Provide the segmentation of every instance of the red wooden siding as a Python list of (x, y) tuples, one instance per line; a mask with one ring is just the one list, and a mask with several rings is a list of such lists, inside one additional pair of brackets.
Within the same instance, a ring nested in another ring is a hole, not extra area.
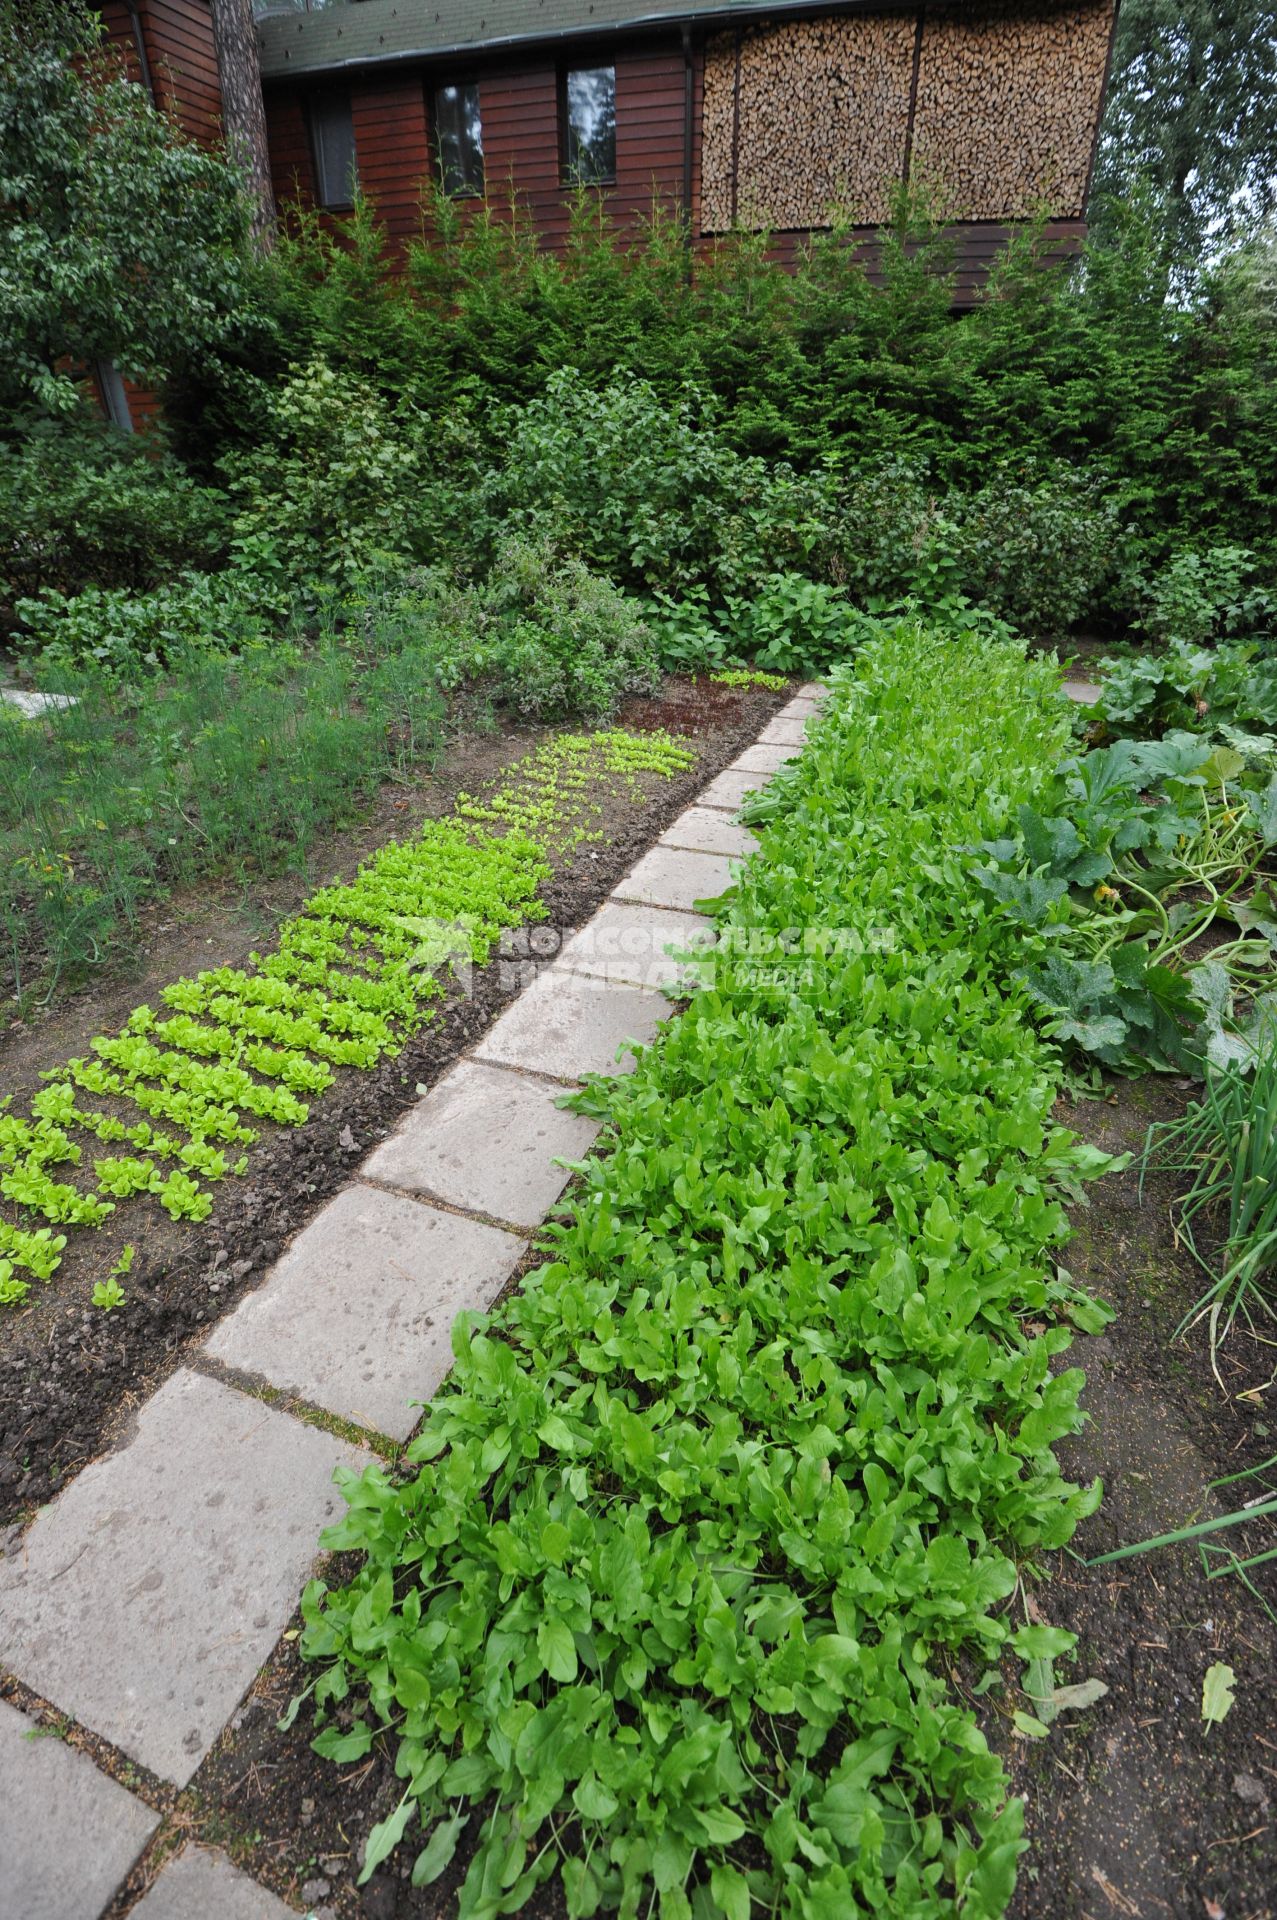
[(497, 205), (513, 192), (529, 211), (544, 241), (561, 238), (566, 216), (559, 185), (559, 154), (557, 76), (554, 67), (543, 64), (519, 69), (489, 69), (479, 74), (480, 110), (483, 130), (485, 181), (489, 198)]
[[(156, 104), (173, 114), (181, 126), (202, 144), (211, 145), (221, 138), (220, 93), (208, 0), (139, 0), (138, 9)], [(131, 78), (140, 82), (143, 76), (128, 9), (122, 0), (104, 0), (101, 10), (109, 41), (120, 50)]]
[(314, 172), (303, 98), (297, 91), (270, 88), (265, 93), (266, 124), (273, 185), (277, 206), (285, 210), (288, 203), (297, 200), (306, 206), (312, 205), (314, 196)]
[(393, 242), (399, 243), (420, 233), (422, 188), (430, 163), (425, 94), (419, 73), (366, 83), (352, 90), (352, 110), (359, 177), (362, 189), (372, 201)]
[[(1001, 222), (955, 223), (946, 232), (952, 246), (955, 308), (971, 308), (986, 287), (992, 266), (1017, 229)], [(1039, 259), (1046, 265), (1055, 265), (1075, 255), (1086, 237), (1086, 224), (1081, 220), (1046, 222)], [(881, 285), (880, 246), (875, 228), (858, 227), (851, 230), (851, 241), (872, 285)], [(779, 232), (772, 236), (767, 255), (786, 267), (792, 267), (814, 236), (809, 229)], [(705, 240), (704, 248), (716, 244)]]
[[(536, 65), (489, 64), (478, 71), (487, 194), (498, 207), (514, 193), (534, 221), (543, 243), (555, 249), (564, 244), (573, 196), (561, 181), (557, 66), (547, 59)], [(649, 213), (655, 191), (673, 211), (681, 206), (684, 168), (684, 70), (680, 45), (617, 56), (617, 180), (599, 191), (611, 218), (627, 229)], [(386, 78), (355, 78), (350, 90), (360, 181), (395, 243), (419, 234), (423, 191), (433, 167), (428, 101), (435, 87), (475, 74), (436, 66)], [(304, 90), (269, 84), (265, 92), (275, 194), (281, 202), (300, 196), (304, 204), (313, 203), (314, 179), (305, 123)], [(573, 55), (581, 65), (612, 60), (610, 52)], [(475, 202), (459, 202), (463, 218)]]
[(173, 111), (185, 129), (202, 143), (210, 146), (221, 139), (220, 91), (208, 0), (144, 0), (140, 9), (157, 101)]
[[(655, 193), (674, 211), (681, 205), (684, 167), (684, 64), (678, 43), (637, 53), (614, 55), (608, 51), (573, 53), (573, 64), (616, 63), (616, 182), (598, 189), (611, 219), (627, 230), (649, 213)], [(562, 184), (557, 65), (548, 62), (536, 67), (494, 69), (479, 76), (486, 172), (489, 194), (505, 193), (509, 182), (529, 208), (545, 245), (561, 247), (568, 231), (574, 194)]]
[(138, 83), (144, 78), (128, 11), (122, 0), (103, 0), (100, 9), (108, 42), (120, 56), (129, 78)]

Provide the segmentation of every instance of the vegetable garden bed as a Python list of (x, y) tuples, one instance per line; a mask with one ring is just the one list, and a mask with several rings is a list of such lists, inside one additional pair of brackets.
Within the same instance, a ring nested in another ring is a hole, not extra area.
[[(467, 993), (452, 991), (400, 1053), (369, 1068), (341, 1067), (303, 1128), (265, 1125), (245, 1175), (213, 1186), (214, 1210), (203, 1220), (170, 1219), (153, 1198), (129, 1200), (96, 1231), (71, 1230), (50, 1284), (35, 1283), (19, 1307), (0, 1310), (0, 1517), (12, 1519), (46, 1498), (100, 1448), (143, 1393), (225, 1314), (292, 1235), (348, 1177), (361, 1151), (391, 1130), (400, 1115), (484, 1027), (506, 998), (498, 959), (473, 969)], [(657, 696), (632, 703), (621, 718), (639, 731), (675, 728), (695, 752), (695, 767), (668, 777), (638, 775), (647, 802), (638, 808), (629, 782), (602, 784), (596, 797), (604, 810), (589, 829), (600, 837), (557, 853), (539, 900), (552, 927), (581, 925), (608, 888), (695, 791), (757, 733), (782, 696), (773, 690), (671, 680)], [(123, 1026), (141, 991), (119, 975), (100, 995), (69, 1004), (41, 1029), (14, 1035), (3, 1090), (20, 1114), (41, 1084), (38, 1070), (90, 1052), (90, 1040), (104, 1028)], [(230, 915), (220, 922), (203, 920), (197, 946), (179, 932), (174, 967), (246, 961), (241, 920)], [(123, 1283), (127, 1304), (107, 1313), (91, 1305), (91, 1294), (129, 1244), (137, 1253)], [(166, 950), (162, 943), (149, 957), (147, 995), (162, 1016)], [(459, 777), (444, 761), (424, 807), (446, 806)], [(95, 1155), (130, 1155), (133, 1149), (88, 1138), (80, 1154), (86, 1171)], [(556, 735), (517, 735), (514, 745), (525, 757)], [(474, 778), (476, 749), (468, 743), (459, 756), (462, 780)], [(40, 1222), (10, 1203), (4, 1218), (31, 1228)], [(49, 1176), (85, 1184), (78, 1170), (53, 1165)], [(111, 1101), (84, 1095), (82, 1107), (111, 1107)], [(229, 941), (220, 951), (208, 939)]]
[[(1190, 1080), (1104, 1081), (1104, 1098), (1070, 1096), (1033, 995), (1016, 898), (991, 908), (986, 853), (1026, 806), (1051, 811), (1069, 732), (1050, 664), (1028, 665), (1005, 643), (960, 645), (905, 628), (868, 648), (802, 763), (755, 805), (764, 847), (726, 902), (716, 975), (632, 1077), (586, 1096), (607, 1121), (597, 1156), (513, 1293), (457, 1334), (458, 1364), (399, 1463), (359, 1484), (322, 1578), (190, 1788), (157, 1796), (170, 1825), (110, 1911), (121, 1920), (173, 1843), (189, 1833), (227, 1850), (258, 1879), (338, 1920), (622, 1911), (703, 1920), (873, 1912), (1055, 1919), (1099, 1911), (1261, 1912), (1277, 1863), (1268, 1811), (1273, 1654), (1271, 1562), (1250, 1583), (1209, 1578), (1189, 1549), (1097, 1568), (1088, 1559), (1211, 1511), (1209, 1483), (1266, 1459), (1264, 1346), (1239, 1334), (1220, 1358), (1230, 1398), (1221, 1401), (1206, 1345), (1170, 1345), (1200, 1278), (1170, 1234), (1171, 1176), (1105, 1165), (1183, 1107)], [(1201, 1719), (1203, 1679), (1227, 1666), (1237, 1698), (1219, 1725)], [(1064, 1354), (1079, 1328), (1091, 1392)], [(1268, 1542), (1259, 1521), (1234, 1536), (1255, 1552)]]

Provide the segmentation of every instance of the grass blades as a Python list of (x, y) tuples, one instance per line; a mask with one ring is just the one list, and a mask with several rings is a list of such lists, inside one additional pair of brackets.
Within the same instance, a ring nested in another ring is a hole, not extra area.
[[(479, 799), (463, 798), (454, 818), (429, 822), (412, 841), (387, 844), (349, 882), (320, 889), (281, 930), (274, 953), (252, 956), (252, 969), (216, 968), (163, 989), (164, 1012), (137, 1007), (119, 1034), (94, 1038), (89, 1055), (48, 1072), (25, 1117), (0, 1102), (0, 1195), (15, 1217), (0, 1220), (0, 1306), (24, 1304), (34, 1280), (48, 1281), (60, 1262), (67, 1238), (52, 1228), (96, 1227), (135, 1196), (152, 1195), (173, 1219), (202, 1220), (213, 1210), (209, 1184), (246, 1172), (259, 1121), (300, 1127), (340, 1067), (369, 1068), (397, 1052), (430, 1014), (445, 969), (485, 963), (502, 930), (545, 916), (536, 894), (556, 858), (597, 833), (605, 796), (645, 801), (640, 775), (673, 778), (694, 763), (691, 751), (662, 733), (558, 736), (527, 756)], [(99, 1157), (101, 1145), (132, 1149)]]
[(32, 722), (0, 707), (0, 971), (22, 1002), (49, 999), (61, 979), (77, 977), (122, 942), (144, 900), (215, 874), (267, 873), (304, 862), (321, 836), (352, 816), (360, 799), (408, 766), (431, 766), (442, 743), (446, 702), (423, 654), (367, 651), (362, 656), (328, 643), (305, 655), (283, 641), (233, 661), (191, 648), (142, 690), (88, 669), (62, 671), (52, 680), (72, 701)]
[(367, 1841), (364, 1878), (403, 1840), (413, 1848), (415, 1885), (434, 1881), (464, 1844), (461, 1920), (513, 1913), (556, 1876), (570, 1916), (839, 1920), (866, 1913), (993, 1920), (1011, 1898), (1022, 1813), (950, 1675), (957, 1659), (1067, 1652), (1069, 1635), (1017, 1629), (1008, 1609), (1021, 1557), (1064, 1543), (1099, 1496), (1062, 1480), (1051, 1445), (1079, 1424), (1080, 1372), (1056, 1366), (1076, 1323), (1095, 1329), (1108, 1317), (1058, 1275), (1053, 1255), (1069, 1231), (1060, 1198), (1106, 1162), (1051, 1121), (1059, 1064), (1012, 987), (1020, 936), (987, 905), (960, 849), (1011, 820), (1059, 759), (1063, 721), (1051, 671), (991, 642), (953, 644), (910, 625), (884, 635), (838, 686), (803, 758), (769, 790), (770, 828), (726, 907), (713, 975), (629, 1077), (596, 1085), (586, 1097), (607, 1123), (564, 1223), (546, 1231), (546, 1262), (490, 1317), (462, 1315), (453, 1333), (455, 1366), (411, 1447), (406, 1481), (375, 1468), (344, 1482), (349, 1511), (324, 1544), (363, 1559), (346, 1585), (312, 1584), (302, 1601), (321, 1755), (355, 1763), (380, 1736), (391, 1742), (404, 1795)]
[[(1273, 1278), (1277, 1265), (1277, 1048), (1271, 1036), (1256, 1050), (1248, 1071), (1237, 1065), (1208, 1071), (1202, 1096), (1177, 1120), (1151, 1127), (1146, 1143), (1144, 1165), (1189, 1175), (1189, 1184), (1178, 1202), (1177, 1234), (1210, 1277), (1210, 1284), (1176, 1331), (1206, 1321), (1217, 1380), (1216, 1352), (1240, 1315), (1252, 1327), (1257, 1318), (1274, 1319)], [(1204, 1252), (1198, 1236), (1203, 1229), (1218, 1226), (1223, 1236), (1218, 1252)]]

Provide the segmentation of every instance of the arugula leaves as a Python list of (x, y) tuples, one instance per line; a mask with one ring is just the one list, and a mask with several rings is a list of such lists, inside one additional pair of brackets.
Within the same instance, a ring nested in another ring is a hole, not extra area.
[(1024, 942), (951, 847), (1006, 835), (1060, 760), (1065, 726), (1051, 673), (1002, 644), (945, 641), (909, 623), (882, 634), (838, 686), (804, 756), (768, 792), (769, 830), (725, 906), (716, 970), (630, 1076), (588, 1090), (608, 1124), (566, 1218), (544, 1230), (545, 1262), (491, 1318), (465, 1314), (454, 1329), (455, 1367), (409, 1451), (411, 1477), (344, 1476), (348, 1512), (324, 1542), (363, 1561), (348, 1584), (307, 1588), (303, 1639), (321, 1722), (343, 1701), (386, 1732), (424, 1836), (413, 1877), (432, 1879), (463, 1841), (471, 1858), (458, 1903), (465, 1920), (514, 1912), (556, 1874), (569, 1912), (737, 1920), (762, 1912), (831, 1920), (862, 1913), (994, 1917), (1011, 1897), (1023, 1823), (1002, 1769), (947, 1679), (959, 1649), (990, 1661), (1006, 1643), (1016, 1555), (1062, 1544), (1099, 1495), (1064, 1482), (1050, 1449), (1078, 1424), (1079, 1371), (1056, 1367), (1074, 1324), (1103, 1324), (1052, 1257), (1069, 1232), (1060, 1197), (1107, 1164), (1052, 1122), (1057, 1060), (1009, 982)]

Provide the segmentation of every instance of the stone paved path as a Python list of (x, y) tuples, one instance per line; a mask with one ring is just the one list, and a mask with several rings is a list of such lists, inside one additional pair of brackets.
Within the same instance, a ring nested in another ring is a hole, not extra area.
[[(220, 1734), (285, 1628), (315, 1558), (318, 1533), (343, 1505), (331, 1481), (336, 1465), (360, 1466), (386, 1438), (405, 1439), (450, 1366), (450, 1328), (457, 1310), (490, 1306), (524, 1255), (531, 1235), (571, 1177), (565, 1166), (588, 1152), (595, 1124), (554, 1104), (585, 1072), (627, 1071), (626, 1042), (651, 1040), (670, 1006), (663, 992), (680, 970), (664, 950), (711, 937), (695, 905), (731, 884), (731, 863), (758, 844), (733, 814), (799, 748), (822, 689), (805, 687), (637, 863), (597, 914), (528, 985), (284, 1253), (273, 1269), (137, 1413), (132, 1434), (42, 1510), (0, 1572), (0, 1667), (114, 1749), (122, 1773), (134, 1762), (149, 1770), (155, 1799), (188, 1783)], [(82, 1752), (0, 1701), (0, 1917), (15, 1920), (97, 1920), (161, 1826), (160, 1815)], [(167, 1861), (132, 1913), (142, 1920), (283, 1920), (292, 1910), (214, 1851), (189, 1845)], [(367, 1447), (299, 1416), (311, 1409), (363, 1430)], [(288, 1395), (298, 1414), (268, 1402)]]

